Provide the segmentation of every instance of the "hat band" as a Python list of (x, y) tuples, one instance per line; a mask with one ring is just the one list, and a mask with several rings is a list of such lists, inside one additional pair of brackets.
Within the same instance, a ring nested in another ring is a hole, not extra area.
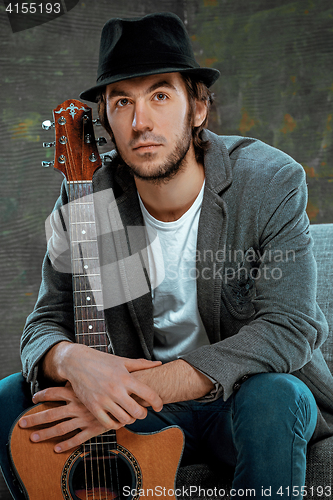
[[(164, 68), (162, 67), (183, 70), (200, 68), (199, 64), (191, 58), (180, 54), (174, 54), (175, 57), (170, 58), (170, 53), (162, 54), (159, 60), (153, 60), (139, 61), (141, 63), (130, 66), (128, 64), (124, 65), (116, 65), (109, 61), (107, 65), (108, 71), (107, 72), (106, 67), (103, 73), (98, 76), (97, 81), (98, 82), (110, 77), (117, 76), (117, 74), (125, 74), (141, 72), (144, 66), (145, 67), (149, 66), (153, 71), (154, 68), (159, 69)], [(167, 58), (163, 59), (163, 55), (167, 55)], [(135, 56), (132, 55), (131, 59), (135, 59)], [(109, 70), (110, 66), (112, 69), (112, 71)]]

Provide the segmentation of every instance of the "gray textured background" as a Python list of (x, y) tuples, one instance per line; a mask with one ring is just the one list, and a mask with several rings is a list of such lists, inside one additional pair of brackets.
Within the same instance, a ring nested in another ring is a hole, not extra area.
[[(45, 249), (44, 221), (52, 209), (62, 178), (61, 173), (40, 167), (41, 160), (52, 159), (52, 151), (42, 149), (42, 141), (53, 141), (53, 133), (42, 131), (40, 123), (51, 116), (51, 110), (66, 99), (77, 98), (80, 92), (95, 83), (100, 30), (108, 18), (117, 16), (130, 17), (158, 11), (173, 11), (186, 22), (199, 64), (220, 68), (223, 77), (213, 86), (217, 97), (211, 116), (210, 127), (216, 133), (246, 135), (257, 137), (287, 152), (303, 165), (308, 177), (309, 193), (308, 213), (312, 223), (333, 222), (333, 137), (333, 8), (331, 0), (121, 0), (87, 0), (79, 3), (70, 12), (45, 24), (13, 34), (2, 2), (0, 6), (0, 140), (1, 184), (0, 207), (0, 287), (1, 323), (0, 378), (20, 369), (19, 354), (19, 339), (26, 317), (32, 309), (37, 296), (40, 278), (40, 268)], [(9, 496), (0, 478), (0, 499), (7, 500)]]

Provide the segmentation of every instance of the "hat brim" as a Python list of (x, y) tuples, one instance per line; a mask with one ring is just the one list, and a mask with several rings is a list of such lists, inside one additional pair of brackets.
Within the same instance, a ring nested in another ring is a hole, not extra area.
[(91, 102), (97, 102), (97, 97), (100, 92), (106, 85), (120, 81), (143, 76), (147, 76), (155, 74), (160, 74), (178, 72), (192, 75), (198, 80), (203, 82), (208, 87), (212, 86), (219, 77), (220, 73), (217, 69), (201, 67), (197, 68), (168, 68), (164, 67), (162, 68), (158, 68), (146, 70), (138, 71), (135, 74), (123, 73), (104, 78), (101, 82), (85, 91), (81, 92), (79, 97), (84, 100)]

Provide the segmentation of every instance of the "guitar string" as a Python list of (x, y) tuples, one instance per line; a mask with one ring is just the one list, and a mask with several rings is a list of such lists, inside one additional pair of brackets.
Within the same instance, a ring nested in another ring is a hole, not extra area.
[[(97, 468), (99, 491), (100, 499), (102, 499), (101, 474), (103, 471), (104, 485), (104, 497), (102, 498), (108, 499), (108, 488), (106, 472), (104, 441), (103, 435), (99, 435), (100, 441), (98, 443), (98, 436), (95, 437)], [(92, 183), (89, 191), (89, 201), (93, 203), (84, 207), (91, 207), (92, 222), (89, 217), (89, 235), (87, 234), (88, 239), (94, 240), (95, 249), (94, 256), (96, 261), (95, 270), (97, 266), (97, 273), (95, 272), (97, 276), (94, 288), (98, 289), (102, 292), (101, 284), (100, 265), (98, 257), (97, 239), (96, 220), (93, 199)], [(96, 313), (95, 314), (97, 320), (94, 324), (97, 336), (97, 348), (96, 345), (96, 338), (90, 339), (89, 344), (93, 341), (95, 349), (102, 350), (105, 345), (105, 318), (102, 322), (102, 326), (103, 340), (100, 328), (101, 326), (101, 319), (98, 314), (97, 303), (92, 311)], [(101, 446), (102, 458), (99, 457), (99, 450)], [(100, 462), (102, 466), (102, 471), (100, 470), (99, 466)], [(96, 302), (102, 302), (100, 298)], [(89, 257), (93, 257), (92, 253)], [(84, 195), (87, 195), (86, 191)]]
[[(86, 473), (86, 493), (88, 499), (89, 497), (89, 486), (91, 486), (93, 498), (95, 498), (94, 478), (93, 459), (93, 454), (92, 441), (88, 440), (89, 445), (88, 448), (85, 441), (84, 446), (86, 452), (84, 456)], [(86, 305), (87, 299), (87, 294), (86, 289), (84, 295), (82, 289), (81, 277), (78, 277), (79, 289), (79, 295), (81, 299), (81, 310), (82, 328), (81, 332), (83, 333), (81, 343), (86, 344), (88, 340), (86, 336), (85, 328), (87, 327), (87, 316), (83, 313), (84, 309), (83, 306)], [(80, 207), (76, 212), (80, 218), (79, 223), (77, 226), (76, 235), (77, 233), (76, 241), (83, 240), (82, 235), (82, 219), (86, 221), (86, 216), (85, 212), (82, 218), (82, 213), (85, 209), (86, 205), (76, 205)], [(84, 274), (84, 258), (83, 251), (84, 245), (80, 245), (80, 251), (78, 255), (78, 261), (80, 264), (80, 274)], [(83, 188), (80, 183), (76, 183), (75, 187), (78, 192), (77, 194), (77, 198), (79, 201), (83, 193), (78, 191)], [(90, 482), (89, 484), (88, 476), (87, 457), (90, 457)], [(80, 237), (78, 234), (78, 228), (80, 225), (81, 231)], [(85, 301), (83, 303), (83, 296)]]
[[(108, 489), (106, 479), (105, 461), (104, 459), (105, 455), (104, 444), (104, 439), (106, 438), (108, 444), (107, 447), (109, 451), (108, 455), (107, 460), (109, 464), (110, 484), (111, 488), (111, 500), (114, 499), (113, 498), (119, 499), (119, 477), (117, 463), (117, 459), (116, 446), (115, 449), (115, 453), (112, 453), (112, 448), (110, 449), (110, 431), (113, 437), (116, 437), (116, 432), (111, 430), (100, 436), (101, 440), (101, 444), (103, 459), (103, 466), (105, 481), (106, 489), (105, 487), (106, 495), (106, 500), (108, 497)], [(107, 347), (106, 335), (105, 330), (105, 325), (103, 325), (103, 343), (105, 346), (105, 352), (108, 352)], [(116, 480), (116, 489), (114, 488), (113, 479), (113, 463), (115, 464)], [(102, 343), (100, 338), (101, 336), (99, 330), (98, 342), (100, 346)], [(112, 444), (114, 445), (114, 441)], [(116, 438), (115, 442), (116, 445)], [(101, 274), (100, 277), (101, 280)], [(105, 323), (105, 317), (104, 320)]]
[[(95, 239), (96, 235), (92, 235), (92, 229), (90, 220), (90, 216), (88, 221), (86, 210), (91, 217), (92, 214), (95, 221), (94, 212), (94, 204), (90, 205), (91, 201), (93, 203), (92, 189), (92, 185), (90, 185), (88, 190), (88, 183), (85, 183), (83, 188), (84, 192), (84, 196), (87, 197), (88, 205), (84, 205), (85, 216), (84, 219), (87, 224), (86, 228), (87, 230), (89, 225), (89, 231), (86, 230), (85, 235), (89, 240)], [(100, 462), (98, 440), (97, 436), (94, 436), (94, 442), (95, 446), (94, 457), (97, 472), (98, 488), (99, 496), (100, 500), (102, 499), (102, 493), (100, 471)], [(88, 344), (89, 345), (93, 344), (93, 348), (95, 348), (95, 338), (92, 339), (91, 335), (89, 334), (89, 330), (87, 330)], [(95, 328), (99, 329), (99, 322), (97, 321), (93, 323)], [(93, 250), (91, 247), (91, 256), (86, 248), (87, 253), (85, 257), (92, 256)], [(95, 498), (95, 484), (93, 481), (93, 498)], [(87, 286), (88, 280), (86, 276), (84, 282), (86, 288)], [(100, 287), (91, 286), (91, 283), (89, 279), (90, 289)], [(83, 170), (83, 160), (84, 156), (82, 153), (82, 172)], [(95, 306), (92, 310), (96, 314), (96, 303)], [(98, 334), (98, 345), (102, 344), (101, 343)], [(82, 141), (84, 141), (84, 134), (82, 136)], [(89, 322), (87, 322), (88, 328), (90, 328)], [(84, 146), (84, 142), (83, 143), (82, 152)], [(94, 232), (96, 233), (96, 227)], [(87, 289), (85, 291), (87, 294)], [(89, 191), (89, 194), (86, 192)]]
[[(91, 484), (92, 488), (92, 496), (93, 500), (95, 500), (95, 487), (94, 468), (93, 466), (95, 461), (97, 469), (98, 480), (99, 478), (99, 460), (98, 453), (97, 440), (95, 436), (95, 454), (93, 448), (93, 439), (89, 439), (90, 455)], [(83, 341), (85, 345), (90, 345), (89, 325), (89, 321), (86, 321), (87, 334), (83, 336)], [(82, 136), (81, 159), (81, 172), (83, 172), (83, 163), (84, 139), (85, 131), (83, 130)], [(84, 211), (84, 221), (87, 221), (87, 217), (86, 210), (89, 206), (84, 204), (80, 209), (80, 216)], [(81, 248), (82, 274), (84, 274), (84, 259), (82, 246)], [(81, 186), (83, 191), (83, 196), (87, 196), (84, 184), (78, 183), (77, 186)], [(87, 297), (87, 277), (84, 281), (85, 291), (85, 297)], [(99, 496), (101, 500), (100, 482), (98, 483), (99, 491)], [(81, 283), (81, 279), (79, 279), (80, 287), (81, 296), (82, 296)], [(84, 235), (87, 235), (87, 231), (85, 231)], [(81, 234), (79, 238), (82, 238)]]
[[(93, 479), (92, 456), (92, 451), (90, 441), (88, 447), (85, 441), (83, 444), (84, 454), (83, 458), (84, 462), (85, 476), (85, 480), (86, 498), (89, 499), (89, 489), (88, 470), (87, 457), (90, 457), (90, 464), (91, 486), (93, 490)], [(85, 329), (85, 324), (83, 320), (83, 296), (81, 286), (81, 277), (76, 277), (77, 281), (79, 285), (79, 289), (77, 294), (80, 300), (80, 314), (82, 321), (81, 329), (82, 337), (80, 343), (86, 344), (85, 334), (84, 327)], [(81, 228), (82, 212), (84, 205), (80, 207), (80, 210), (78, 210), (78, 201), (76, 201), (75, 210), (77, 223), (76, 226), (76, 232), (75, 241), (80, 242), (81, 236), (79, 238), (78, 232), (79, 222)], [(78, 242), (76, 247), (78, 251), (77, 255), (79, 266), (79, 274), (83, 274), (84, 265), (83, 262), (82, 247)], [(74, 190), (76, 190), (76, 200), (80, 199), (80, 194), (79, 192), (80, 186), (78, 183), (74, 183)], [(78, 216), (80, 216), (80, 221), (78, 221)], [(85, 295), (85, 303), (86, 301), (86, 293)]]
[[(75, 190), (77, 183), (75, 182), (71, 184), (69, 183), (70, 202), (69, 209), (69, 217), (71, 222), (75, 222), (70, 224), (72, 240), (78, 242), (78, 236), (77, 232), (78, 226), (77, 222), (78, 222), (77, 198), (78, 194)], [(66, 144), (66, 150), (69, 160), (69, 162), (64, 163), (69, 170), (71, 180), (78, 181), (75, 170), (72, 166), (74, 166), (74, 162), (72, 150), (67, 141)], [(77, 288), (78, 283), (80, 287), (80, 282), (77, 283), (78, 278), (73, 274), (73, 281), (74, 297), (76, 316), (78, 313), (78, 300), (81, 300), (80, 306), (82, 306), (82, 295)], [(86, 500), (88, 500), (89, 495), (88, 488), (88, 481), (87, 458), (86, 460), (87, 453), (86, 444), (83, 442), (83, 458), (85, 477)], [(75, 259), (75, 251), (77, 251), (77, 257), (79, 258), (78, 246), (71, 243), (71, 254)], [(74, 259), (73, 270), (74, 274), (74, 270), (75, 262), (79, 262), (79, 268), (80, 266), (81, 260), (75, 261)], [(68, 137), (67, 125), (65, 123), (66, 136)], [(77, 332), (78, 325), (74, 325)], [(83, 343), (84, 341), (84, 335), (83, 337)], [(78, 337), (77, 341), (80, 341)]]
[[(96, 464), (97, 470), (97, 476), (99, 480), (99, 476), (98, 472), (99, 470), (98, 465), (99, 461), (97, 444), (96, 442), (96, 438), (92, 438), (89, 440), (90, 446), (90, 464), (91, 474), (92, 494), (92, 498), (95, 499), (95, 492), (96, 494), (95, 485), (95, 478), (94, 463)], [(90, 345), (89, 325), (89, 321), (86, 321), (83, 325), (84, 332), (85, 334), (83, 337), (84, 344)], [(84, 274), (84, 262), (83, 247), (87, 251), (86, 245), (82, 245), (80, 250), (81, 256), (82, 268), (82, 274)], [(86, 210), (89, 206), (84, 204), (80, 208), (80, 215), (84, 212), (83, 220), (87, 220)], [(76, 185), (82, 189), (81, 195), (86, 196), (87, 194), (85, 188), (86, 186), (79, 184)], [(87, 277), (83, 280), (84, 286), (85, 297), (87, 297)], [(81, 278), (79, 278), (80, 288), (81, 296), (82, 294), (81, 285), (82, 287)], [(99, 481), (97, 485), (99, 489), (99, 498), (101, 498)], [(81, 160), (81, 170), (82, 172), (83, 157), (82, 153)], [(85, 236), (87, 239), (87, 226), (85, 226)], [(84, 133), (82, 136), (82, 142), (84, 139)], [(82, 152), (83, 150), (83, 144), (82, 146)], [(88, 332), (85, 332), (86, 328)], [(79, 236), (83, 239), (81, 235)]]
[[(84, 215), (83, 219), (87, 224), (85, 228), (86, 230), (85, 235), (86, 239), (93, 240), (97, 237), (95, 224), (94, 204), (90, 205), (91, 201), (93, 204), (92, 185), (87, 183), (82, 184), (83, 194), (86, 198), (87, 196), (88, 205), (83, 205)], [(99, 498), (102, 500), (102, 492), (101, 481), (100, 466), (101, 460), (99, 456), (99, 448), (98, 437), (95, 435), (94, 442), (95, 447), (94, 454), (91, 449), (91, 464), (95, 460), (97, 474)], [(107, 499), (107, 489), (104, 456), (104, 449), (102, 445), (102, 463), (104, 475), (104, 488)], [(88, 326), (87, 332), (88, 344), (94, 348), (96, 339), (91, 337), (88, 330), (90, 326), (89, 322), (85, 325)], [(96, 321), (94, 324), (95, 330), (97, 327), (98, 339), (98, 345), (101, 345), (99, 330), (100, 322)], [(91, 256), (89, 253), (85, 245), (86, 253), (86, 257), (93, 257), (93, 245), (91, 245)], [(92, 478), (93, 494), (93, 498), (95, 498), (95, 483), (94, 478)], [(82, 153), (81, 160), (81, 168), (83, 172), (84, 155)], [(95, 307), (89, 311), (94, 312), (97, 319), (97, 314), (96, 303)], [(87, 277), (85, 277), (84, 284), (86, 288), (85, 291), (87, 297)], [(85, 133), (82, 136), (82, 152), (84, 148), (84, 139)], [(89, 281), (90, 288), (100, 288), (100, 284), (96, 287), (92, 287)], [(88, 219), (87, 215), (92, 216), (93, 221), (91, 223), (90, 216)], [(86, 318), (90, 318), (90, 314), (86, 314)], [(92, 225), (95, 231), (93, 235)], [(97, 246), (94, 251), (97, 252)], [(90, 442), (92, 448), (92, 439)], [(94, 470), (92, 465), (92, 474)], [(97, 240), (94, 244), (97, 245)], [(87, 274), (84, 271), (83, 274)], [(87, 230), (89, 226), (89, 231)]]
[[(115, 450), (114, 459), (116, 476), (117, 492), (117, 498), (120, 498), (120, 485), (119, 478), (118, 463), (117, 444), (117, 437), (116, 430), (113, 430), (112, 433), (114, 440)], [(111, 221), (112, 229), (111, 229), (113, 234), (115, 235), (117, 231), (117, 228), (115, 228), (113, 222), (114, 224), (113, 218)]]
[[(97, 306), (96, 309), (96, 315), (98, 319), (97, 323), (98, 335), (98, 346), (105, 346), (97, 349), (107, 351), (107, 347), (105, 329), (105, 319), (103, 316), (102, 329), (102, 333), (100, 329), (101, 325), (99, 316), (97, 312)], [(107, 453), (105, 452), (104, 441), (104, 436), (100, 434), (100, 440), (102, 455), (103, 474), (104, 478), (104, 483), (105, 499), (108, 500), (108, 484), (106, 470), (106, 465), (105, 461)], [(98, 258), (99, 252), (98, 254), (97, 240), (96, 221), (94, 205), (92, 205), (94, 225), (95, 230), (94, 239), (96, 238), (96, 252), (98, 269), (99, 279), (98, 287), (101, 291), (101, 299), (102, 297), (102, 289), (100, 263)], [(113, 488), (112, 485), (112, 461), (109, 454), (108, 460), (109, 462), (109, 467), (111, 482), (111, 492)], [(96, 446), (98, 450), (97, 440), (96, 436)], [(91, 190), (91, 197), (92, 195), (92, 188)], [(99, 301), (102, 303), (102, 300)], [(104, 311), (104, 309), (101, 310)], [(99, 473), (99, 467), (98, 470)]]
[[(89, 212), (88, 205), (83, 205), (84, 208), (76, 209), (79, 203), (78, 201), (82, 196), (87, 196), (86, 189), (89, 185), (77, 182), (74, 185), (74, 198), (73, 202), (75, 210), (74, 211), (76, 221), (75, 226), (76, 234), (75, 241), (79, 241), (78, 234), (78, 215), (82, 215), (82, 210), (83, 212), (87, 207)], [(115, 461), (117, 482), (117, 496), (119, 496), (119, 478), (117, 462), (117, 454), (114, 455), (114, 459), (111, 458), (111, 454), (109, 454), (109, 461), (111, 484), (112, 492), (113, 490), (113, 485), (112, 462)], [(104, 438), (101, 434), (102, 456), (106, 500), (108, 497), (108, 490), (106, 477), (104, 445)], [(92, 442), (90, 439), (90, 451), (91, 479), (93, 499), (95, 499), (94, 476)], [(98, 450), (99, 450), (97, 439), (97, 437), (95, 437), (98, 483), (99, 495), (101, 500), (101, 491), (100, 472), (98, 464), (100, 463)], [(85, 473), (86, 483), (86, 497), (88, 500), (88, 488), (86, 460), (87, 453), (84, 452)], [(98, 345), (102, 345), (99, 325), (100, 321), (97, 321), (98, 331)], [(82, 285), (80, 277), (77, 277), (79, 285), (79, 292), (82, 292), (81, 285)], [(82, 254), (80, 261), (83, 269), (84, 256)], [(66, 144), (66, 148), (71, 157), (73, 156), (72, 150), (69, 150)], [(86, 334), (83, 335), (83, 343), (87, 344)], [(83, 311), (82, 306), (82, 293), (80, 293), (81, 303), (81, 311)], [(83, 218), (87, 224), (86, 212)], [(76, 280), (74, 280), (74, 286), (76, 291), (78, 291), (76, 287)], [(83, 162), (83, 154), (81, 157), (81, 169)], [(72, 178), (75, 178), (75, 172), (72, 172)], [(85, 452), (86, 445), (84, 442), (83, 447)], [(88, 340), (91, 337), (87, 331)], [(85, 320), (87, 320), (87, 311), (86, 310)], [(87, 289), (85, 289), (85, 296), (87, 296)], [(87, 280), (83, 281), (86, 287)], [(84, 133), (82, 136), (82, 142), (84, 139)], [(80, 194), (80, 186), (83, 191)], [(71, 166), (75, 163), (69, 162)], [(105, 344), (105, 331), (104, 333), (104, 342)], [(82, 246), (79, 247), (82, 253)], [(116, 436), (115, 431), (112, 435)], [(87, 239), (87, 230), (85, 233)], [(82, 223), (81, 217), (79, 222)], [(83, 151), (83, 143), (81, 151)], [(88, 196), (92, 196), (91, 192)], [(75, 188), (77, 191), (75, 194)], [(78, 295), (76, 294), (76, 299)]]
[[(95, 449), (96, 463), (98, 482), (98, 486), (99, 496), (100, 500), (102, 500), (101, 489), (101, 483), (100, 470), (99, 466), (100, 462), (99, 451), (98, 440), (97, 436), (93, 439), (95, 439)], [(99, 330), (99, 322), (97, 321), (95, 322), (94, 323), (94, 328)], [(98, 345), (100, 345), (100, 335), (98, 335)], [(85, 206), (85, 211), (87, 207), (89, 213), (89, 209), (90, 205)], [(89, 195), (92, 199), (93, 202), (92, 192)], [(90, 344), (90, 337), (88, 334), (89, 342)], [(83, 154), (82, 156), (82, 163), (83, 161)], [(92, 211), (93, 210), (93, 206), (91, 206)], [(89, 223), (89, 229), (92, 229), (90, 228), (90, 224)], [(91, 240), (92, 238), (92, 234), (90, 238)], [(96, 311), (95, 307), (93, 311)], [(87, 283), (87, 280), (84, 282)], [(94, 337), (94, 341), (95, 343), (95, 339)], [(94, 332), (97, 333), (99, 332)]]
[[(102, 454), (101, 462), (103, 466), (104, 484), (105, 498), (108, 499), (108, 485), (106, 471), (105, 459), (106, 455), (104, 445), (104, 436), (100, 434), (100, 442)], [(97, 326), (98, 332), (98, 345), (100, 346), (104, 345), (105, 353), (107, 348), (105, 329), (105, 318), (104, 318), (102, 331), (103, 337), (103, 343), (101, 337), (102, 337), (100, 329), (101, 324), (98, 317)], [(109, 453), (108, 457), (110, 477), (111, 483), (111, 491), (113, 491), (112, 468), (112, 459)], [(98, 462), (99, 464), (100, 462), (99, 456), (98, 452), (99, 448), (96, 436), (96, 451)], [(98, 287), (102, 293), (101, 286), (100, 265), (99, 267), (99, 280)], [(99, 484), (100, 486), (100, 471), (98, 466), (97, 471), (98, 469)], [(97, 255), (98, 257), (97, 239), (96, 242), (96, 247)], [(94, 235), (94, 239), (97, 238), (97, 234)], [(92, 209), (94, 212), (94, 205), (92, 205)], [(95, 221), (95, 214), (93, 214), (93, 218)], [(95, 223), (95, 232), (96, 234), (96, 221)], [(92, 189), (91, 191), (91, 197), (92, 195)], [(101, 489), (100, 494), (101, 496)]]

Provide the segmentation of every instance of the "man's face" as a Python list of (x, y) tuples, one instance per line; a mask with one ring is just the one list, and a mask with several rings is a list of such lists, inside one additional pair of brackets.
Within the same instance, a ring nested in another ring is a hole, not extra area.
[(196, 118), (189, 111), (189, 104), (185, 84), (179, 73), (169, 73), (135, 78), (107, 85), (106, 93), (107, 117), (114, 136), (114, 141), (118, 151), (123, 160), (132, 170), (135, 176), (142, 179), (150, 180), (167, 179), (172, 177), (185, 163), (189, 154), (193, 153), (192, 136), (192, 125)]

